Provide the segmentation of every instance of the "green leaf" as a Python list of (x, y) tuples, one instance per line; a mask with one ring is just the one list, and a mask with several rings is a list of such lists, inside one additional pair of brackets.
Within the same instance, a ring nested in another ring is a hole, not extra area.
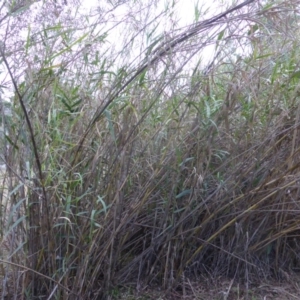
[(107, 206), (102, 197), (98, 196), (97, 195), (98, 200), (97, 198), (97, 203), (101, 202), (101, 203), (103, 207), (103, 209), (97, 212), (99, 212), (99, 213), (103, 211), (104, 213), (105, 214), (106, 214), (108, 209), (111, 205), (109, 205)]
[(31, 27), (29, 23), (28, 28), (28, 32), (26, 41), (25, 46), (25, 50), (26, 56), (28, 55), (28, 51), (30, 44), (30, 39)]
[(183, 197), (187, 195), (190, 195), (192, 193), (192, 189), (189, 189), (185, 190), (177, 195), (175, 198), (178, 199)]
[(218, 35), (217, 41), (218, 40), (219, 41), (223, 38), (225, 31), (225, 29), (221, 31)]
[(295, 78), (299, 79), (300, 77), (300, 71), (297, 71), (291, 75), (291, 79)]
[(9, 143), (10, 144), (17, 150), (19, 150), (19, 147), (12, 141), (8, 135), (5, 135), (5, 138)]
[(14, 224), (10, 227), (8, 231), (6, 232), (5, 237), (6, 238), (13, 229), (19, 224), (26, 219), (26, 216), (24, 215), (21, 217), (17, 220), (16, 219), (16, 223), (15, 221)]
[(22, 183), (18, 184), (11, 192), (10, 190), (9, 196), (10, 196), (17, 192), (20, 188), (20, 187), (24, 186), (24, 183)]
[(192, 160), (194, 160), (194, 157), (188, 157), (190, 158), (186, 158), (183, 162), (179, 164), (180, 167), (184, 165), (186, 163)]
[(147, 72), (147, 69), (145, 69), (141, 74), (139, 78), (139, 86), (142, 87), (145, 85), (145, 76)]
[(250, 29), (247, 34), (250, 35), (251, 35), (259, 29), (259, 26), (256, 24), (252, 26), (250, 26)]
[(78, 44), (88, 36), (88, 33), (85, 34), (81, 37), (75, 41), (69, 46), (68, 46), (52, 56), (49, 60), (50, 61), (51, 61), (55, 58), (68, 51), (72, 49), (71, 48), (77, 44)]
[[(27, 10), (28, 10), (31, 5), (30, 3), (26, 5), (24, 5), (20, 7), (20, 5), (17, 4), (19, 3), (14, 2), (13, 3), (15, 6), (16, 7), (12, 7), (11, 10), (11, 15), (13, 15), (13, 16), (23, 12)], [(19, 6), (19, 8), (17, 7)]]

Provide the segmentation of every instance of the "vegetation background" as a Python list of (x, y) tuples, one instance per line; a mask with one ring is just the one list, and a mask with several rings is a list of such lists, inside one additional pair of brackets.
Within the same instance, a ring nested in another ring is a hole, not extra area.
[(300, 131), (300, 67), (299, 0), (248, 0), (243, 2), (215, 1), (211, 11), (195, 5), (193, 23), (180, 28), (175, 11), (177, 1), (101, 1), (91, 10), (84, 9), (84, 1), (4, 1), (0, 4), (1, 110), (0, 157), (3, 165), (1, 173), (0, 249), (1, 299), (159, 299), (276, 299), (299, 299), (298, 275), (300, 268), (300, 187)]

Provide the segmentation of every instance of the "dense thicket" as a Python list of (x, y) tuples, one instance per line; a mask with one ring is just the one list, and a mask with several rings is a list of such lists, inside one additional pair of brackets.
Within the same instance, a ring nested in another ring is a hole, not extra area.
[(300, 150), (299, 57), (299, 0), (259, 1), (250, 0), (219, 11), (211, 9), (207, 14), (195, 7), (195, 21), (185, 27), (177, 27), (173, 5), (159, 10), (160, 2), (150, 4), (143, 1), (125, 1), (116, 5), (111, 2), (90, 12), (83, 11), (82, 4), (63, 1), (3, 4), (0, 11), (2, 80), (1, 87), (1, 160), (6, 167), (1, 174), (1, 272), (3, 276), (2, 295), (14, 299), (103, 299), (118, 295), (120, 286), (132, 286), (140, 291), (146, 286), (160, 286), (167, 291), (186, 291), (185, 281), (200, 276), (225, 276), (247, 284), (267, 278), (287, 279), (288, 274), (299, 271), (299, 210)]

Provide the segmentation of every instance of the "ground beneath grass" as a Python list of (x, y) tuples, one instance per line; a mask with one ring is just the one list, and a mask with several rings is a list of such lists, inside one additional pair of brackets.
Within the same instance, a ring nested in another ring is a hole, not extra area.
[(215, 280), (202, 278), (197, 281), (188, 281), (185, 283), (184, 290), (179, 292), (174, 291), (167, 293), (162, 291), (157, 288), (146, 288), (139, 292), (133, 289), (124, 288), (120, 290), (120, 294), (112, 295), (110, 299), (137, 300), (155, 300), (165, 300), (178, 299), (193, 300), (191, 299), (200, 300), (285, 300), (300, 299), (300, 276), (292, 274), (285, 281), (277, 281), (273, 280), (262, 282), (259, 284), (254, 284), (247, 286), (235, 283), (231, 280), (220, 278)]

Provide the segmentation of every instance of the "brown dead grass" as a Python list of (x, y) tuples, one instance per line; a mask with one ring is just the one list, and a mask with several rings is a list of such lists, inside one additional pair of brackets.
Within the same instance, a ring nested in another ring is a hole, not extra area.
[(289, 274), (289, 281), (286, 280), (282, 281), (268, 280), (261, 282), (254, 283), (247, 287), (245, 285), (237, 283), (232, 280), (224, 278), (216, 278), (213, 280), (206, 277), (200, 278), (197, 280), (187, 280), (184, 285), (184, 291), (166, 292), (154, 287), (149, 287), (139, 292), (133, 289), (129, 289), (123, 288), (119, 297), (111, 296), (111, 299), (116, 299), (131, 300), (135, 299), (144, 300), (154, 300), (158, 299), (163, 300), (179, 299), (190, 300), (244, 300), (289, 300), (300, 299), (300, 288), (299, 284), (300, 280), (300, 275), (296, 274)]

